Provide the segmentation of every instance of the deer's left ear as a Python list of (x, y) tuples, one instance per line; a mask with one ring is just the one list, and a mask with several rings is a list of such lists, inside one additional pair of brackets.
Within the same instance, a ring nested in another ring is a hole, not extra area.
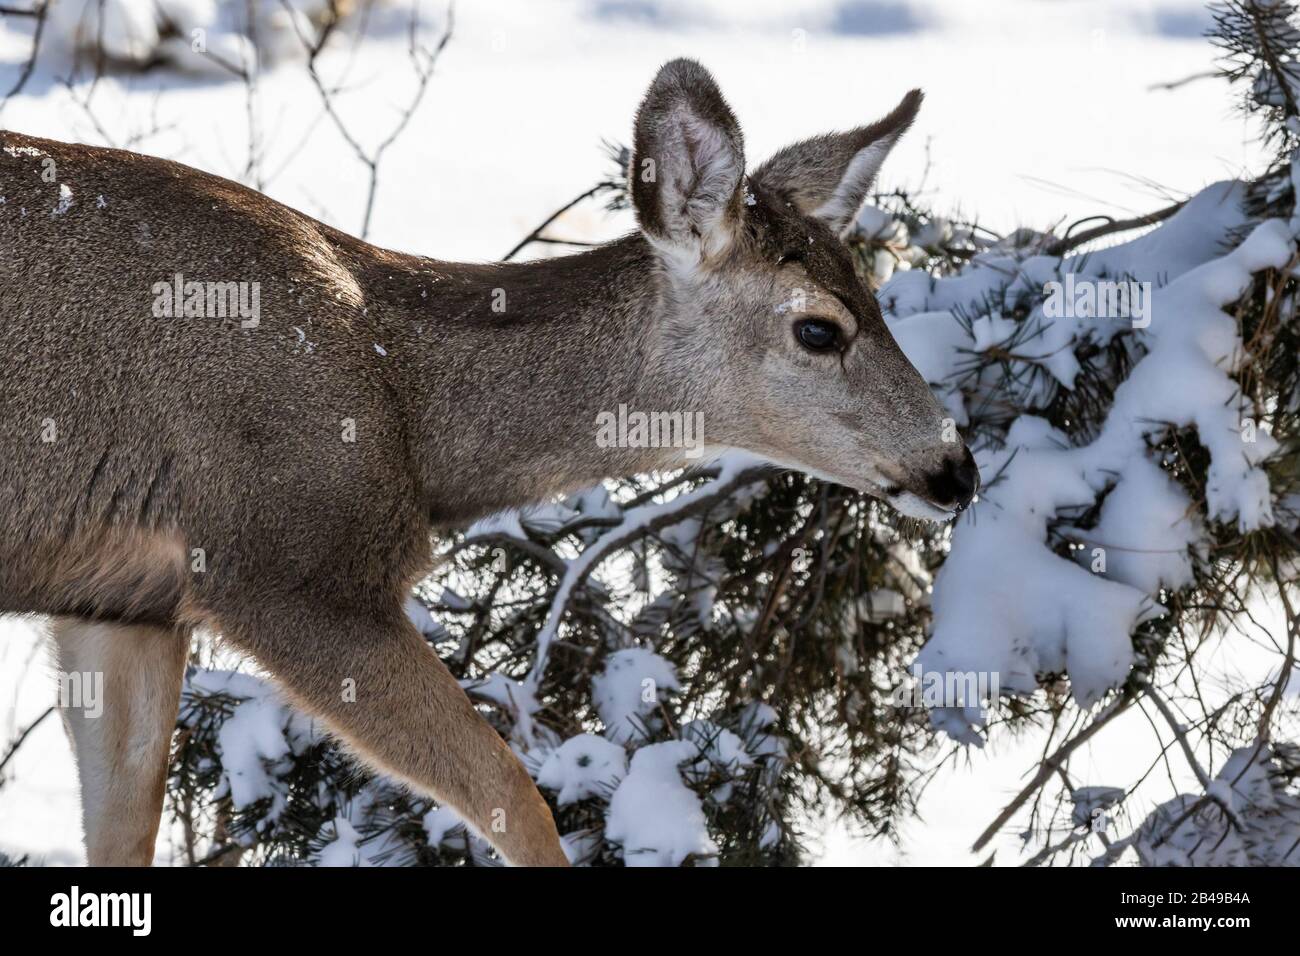
[(782, 149), (756, 171), (753, 178), (766, 188), (785, 195), (803, 212), (821, 218), (839, 235), (852, 225), (887, 155), (915, 119), (923, 98), (920, 89), (914, 89), (885, 117), (875, 123), (846, 132), (829, 134), (802, 141)]
[(641, 229), (660, 250), (693, 264), (714, 256), (728, 246), (741, 219), (744, 167), (743, 140), (740, 127), (711, 75), (698, 62), (680, 58), (661, 67), (637, 112), (629, 177), (632, 199)]

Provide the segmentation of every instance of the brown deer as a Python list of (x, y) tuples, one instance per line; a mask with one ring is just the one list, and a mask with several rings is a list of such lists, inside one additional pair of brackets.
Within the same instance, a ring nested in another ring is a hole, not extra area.
[(629, 179), (640, 231), (579, 255), (518, 264), (464, 265), (375, 248), (232, 182), (163, 159), (4, 133), (0, 151), (0, 611), (50, 615), (61, 671), (103, 675), (102, 715), (63, 708), (80, 772), (89, 863), (150, 864), (160, 817), (171, 733), (192, 630), (205, 626), (260, 662), (297, 706), (318, 717), (367, 764), (452, 807), (512, 864), (566, 865), (551, 813), (520, 761), (480, 714), (403, 612), (404, 597), (430, 566), (433, 531), (615, 476), (681, 465), (681, 449), (599, 447), (593, 439), (595, 415), (619, 407), (700, 411), (708, 447), (736, 449), (883, 497), (906, 512), (940, 520), (968, 504), (979, 480), (968, 450), (944, 431), (944, 412), (895, 343), (842, 242), (885, 156), (914, 119), (922, 97), (914, 90), (880, 122), (792, 145), (746, 176), (740, 127), (710, 75), (694, 61), (676, 60), (660, 69), (637, 113)]

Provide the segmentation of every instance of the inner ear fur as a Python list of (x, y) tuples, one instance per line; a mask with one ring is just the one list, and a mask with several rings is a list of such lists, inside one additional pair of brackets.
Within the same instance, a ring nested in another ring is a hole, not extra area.
[(643, 232), (659, 245), (692, 252), (702, 258), (717, 254), (730, 242), (741, 218), (744, 171), (743, 138), (739, 124), (711, 75), (697, 61), (679, 58), (660, 68), (637, 112), (629, 177), (633, 205)]

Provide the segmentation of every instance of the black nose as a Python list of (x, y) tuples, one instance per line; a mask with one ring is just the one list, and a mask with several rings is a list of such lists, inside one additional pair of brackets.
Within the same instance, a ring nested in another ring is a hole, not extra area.
[(931, 497), (934, 502), (943, 506), (950, 507), (959, 512), (965, 509), (970, 503), (979, 487), (979, 473), (969, 449), (963, 448), (962, 455), (947, 458), (940, 472), (930, 477), (927, 483)]

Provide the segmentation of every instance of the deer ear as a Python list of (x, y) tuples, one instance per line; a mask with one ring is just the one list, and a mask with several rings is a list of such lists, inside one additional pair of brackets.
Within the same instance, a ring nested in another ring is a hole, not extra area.
[(729, 245), (742, 218), (743, 139), (740, 127), (711, 75), (694, 60), (676, 59), (660, 68), (637, 112), (629, 177), (632, 199), (641, 229), (662, 250), (695, 262), (715, 256)]
[(833, 133), (798, 142), (781, 150), (759, 168), (753, 178), (765, 187), (788, 196), (803, 213), (822, 219), (839, 235), (852, 225), (887, 155), (915, 119), (923, 98), (920, 89), (914, 89), (885, 117), (872, 124), (842, 133)]

